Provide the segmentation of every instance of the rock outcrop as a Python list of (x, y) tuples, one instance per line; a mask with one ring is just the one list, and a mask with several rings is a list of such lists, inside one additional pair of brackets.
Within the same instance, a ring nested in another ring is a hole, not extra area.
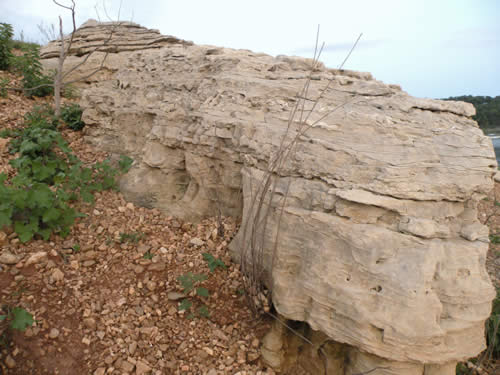
[[(273, 175), (273, 189), (266, 199), (267, 230), (263, 234), (264, 263), (275, 309), (284, 318), (309, 324), (312, 340), (318, 348), (331, 342), (332, 362), (340, 365), (328, 372), (351, 374), (379, 367), (378, 374), (454, 374), (454, 363), (479, 353), (485, 346), (483, 325), (490, 312), (494, 292), (484, 266), (489, 232), (477, 219), (477, 203), (492, 187), (497, 164), (491, 143), (471, 118), (475, 110), (470, 104), (413, 98), (396, 86), (383, 84), (365, 73), (327, 69), (321, 64), (311, 70), (311, 60), (295, 57), (274, 57), (249, 51), (197, 45), (129, 25), (116, 29), (129, 44), (109, 50), (103, 72), (86, 80), (82, 97), (87, 140), (110, 152), (129, 155), (135, 160), (132, 170), (124, 177), (121, 187), (127, 198), (138, 204), (157, 207), (166, 213), (193, 220), (220, 213), (243, 218), (242, 228), (251, 228), (255, 211), (251, 203), (260, 195), (258, 188), (282, 148), (293, 144), (292, 151)], [(108, 34), (98, 25), (89, 25), (79, 30), (78, 43), (70, 63), (80, 62), (87, 50)], [(93, 53), (85, 67), (74, 72), (74, 78), (99, 65), (104, 52)], [(232, 244), (236, 257), (247, 242), (242, 229)], [(50, 45), (42, 51), (47, 66), (53, 65), (57, 49)], [(279, 336), (266, 340), (277, 351), (272, 360), (283, 358)], [(291, 122), (290, 115), (298, 100), (305, 104)], [(309, 82), (308, 93), (300, 91)]]

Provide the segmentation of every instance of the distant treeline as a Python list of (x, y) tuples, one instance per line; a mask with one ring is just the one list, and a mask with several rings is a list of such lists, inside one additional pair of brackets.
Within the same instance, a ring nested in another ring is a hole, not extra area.
[(482, 129), (497, 127), (500, 127), (500, 96), (493, 97), (487, 96), (476, 96), (467, 95), (463, 96), (451, 97), (443, 100), (465, 101), (474, 105), (476, 109), (476, 114), (474, 118)]

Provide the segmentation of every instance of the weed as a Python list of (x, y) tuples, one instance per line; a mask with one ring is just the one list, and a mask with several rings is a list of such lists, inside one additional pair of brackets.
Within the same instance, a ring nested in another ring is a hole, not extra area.
[(78, 244), (73, 245), (72, 249), (74, 253), (75, 252), (76, 253), (80, 251), (81, 250), (81, 246), (77, 243)]
[(9, 328), (21, 331), (24, 331), (28, 326), (32, 326), (34, 322), (32, 315), (24, 309), (19, 307), (15, 307), (11, 309), (10, 307), (6, 307), (7, 313), (3, 315), (0, 315), (0, 322), (8, 322)]
[(148, 252), (144, 253), (143, 258), (145, 259), (149, 259), (150, 261), (153, 257), (153, 254), (150, 253), (150, 251), (146, 251)]
[(13, 65), (18, 72), (22, 74), (22, 83), (25, 95), (30, 98), (34, 96), (41, 97), (49, 95), (53, 93), (53, 77), (44, 73), (42, 65), (40, 61), (40, 48), (36, 45), (27, 45), (23, 55), (12, 57)]
[(9, 97), (8, 96), (8, 94), (7, 87), (10, 82), (10, 80), (6, 78), (1, 78), (0, 81), (0, 97), (5, 98)]
[(213, 272), (219, 267), (223, 269), (227, 269), (227, 268), (223, 261), (217, 258), (216, 258), (211, 254), (207, 253), (203, 253), (202, 255), (205, 260), (207, 261), (210, 272)]
[(490, 238), (490, 242), (494, 244), (499, 244), (500, 242), (500, 236), (496, 235), (490, 235), (489, 238)]
[(110, 162), (106, 161), (87, 167), (72, 153), (67, 143), (57, 129), (57, 121), (51, 107), (36, 107), (25, 116), (25, 128), (18, 130), (10, 130), (2, 132), (1, 136), (10, 136), (9, 151), (20, 155), (9, 163), (17, 170), (17, 175), (8, 181), (6, 174), (0, 173), (0, 227), (12, 225), (22, 242), (27, 242), (37, 235), (47, 240), (54, 231), (64, 237), (68, 234), (75, 219), (83, 216), (71, 207), (70, 203), (80, 199), (88, 203), (93, 202), (93, 192), (117, 188), (116, 178), (121, 171), (111, 167)]
[(120, 242), (121, 243), (132, 242), (137, 244), (144, 236), (144, 234), (140, 232), (135, 232), (131, 233), (120, 233), (119, 243)]
[[(177, 279), (180, 283), (183, 289), (183, 293), (187, 295), (193, 291), (197, 297), (208, 297), (209, 293), (208, 289), (200, 286), (201, 282), (205, 281), (208, 277), (204, 274), (194, 274), (189, 272), (179, 276)], [(192, 319), (197, 315), (204, 317), (209, 317), (209, 313), (208, 308), (204, 305), (202, 305), (187, 316), (188, 319)], [(193, 303), (189, 298), (184, 298), (179, 305), (179, 311), (190, 311)]]
[(72, 104), (63, 105), (61, 109), (61, 117), (68, 127), (69, 128), (75, 131), (81, 131), (86, 124), (82, 121), (82, 109), (78, 104), (74, 103)]

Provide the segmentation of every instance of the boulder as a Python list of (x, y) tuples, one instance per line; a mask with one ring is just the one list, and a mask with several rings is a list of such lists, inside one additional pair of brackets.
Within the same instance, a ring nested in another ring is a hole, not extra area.
[[(350, 374), (379, 367), (378, 374), (449, 373), (456, 362), (476, 355), (485, 348), (484, 322), (489, 315), (495, 293), (485, 268), (488, 230), (477, 219), (477, 202), (492, 189), (497, 165), (492, 145), (471, 117), (476, 112), (471, 104), (410, 97), (396, 85), (387, 85), (372, 78), (370, 74), (327, 68), (306, 58), (280, 56), (274, 57), (249, 51), (197, 45), (172, 37), (140, 40), (137, 27), (118, 25), (115, 32), (141, 46), (110, 49), (102, 73), (86, 80), (81, 100), (86, 139), (114, 155), (125, 154), (135, 159), (132, 169), (121, 180), (122, 193), (134, 204), (161, 209), (165, 214), (195, 220), (218, 214), (242, 217), (242, 227), (231, 245), (236, 259), (247, 260), (248, 243), (258, 243), (264, 274), (276, 310), (284, 320), (304, 322), (316, 333), (311, 342), (329, 342), (335, 363), (342, 363), (341, 373)], [(78, 31), (78, 56), (70, 56), (73, 63), (80, 61), (95, 42), (90, 36), (105, 38), (101, 24), (87, 25)], [(298, 345), (280, 344), (276, 328), (267, 349), (274, 362), (287, 357), (281, 350)], [(97, 52), (89, 58), (86, 65), (72, 73), (76, 77), (99, 65), (105, 52)], [(55, 60), (51, 45), (42, 51), (47, 67)], [(340, 355), (350, 360), (345, 370)], [(282, 369), (290, 360), (273, 364)]]

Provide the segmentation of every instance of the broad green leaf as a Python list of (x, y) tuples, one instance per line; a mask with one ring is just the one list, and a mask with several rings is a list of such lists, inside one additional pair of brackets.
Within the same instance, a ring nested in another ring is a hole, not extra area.
[(15, 221), (14, 228), (19, 237), (20, 241), (24, 243), (30, 241), (38, 230), (38, 218), (34, 218), (37, 220), (31, 222), (27, 224), (24, 223), (19, 221)]
[(80, 195), (83, 201), (87, 203), (93, 203), (94, 201), (94, 197), (92, 193), (86, 189), (84, 189), (80, 191)]
[(12, 319), (10, 325), (12, 329), (15, 329), (20, 331), (24, 331), (28, 326), (32, 326), (34, 322), (33, 317), (31, 314), (24, 309), (22, 308), (16, 307), (12, 310), (11, 315), (12, 313)]
[(57, 208), (51, 207), (52, 208), (48, 208), (43, 215), (42, 220), (45, 224), (46, 223), (50, 221), (55, 221), (60, 217), (61, 213)]
[(202, 287), (198, 287), (196, 290), (196, 294), (199, 296), (203, 297), (207, 297), (209, 296), (209, 292), (208, 289)]
[(11, 224), (12, 209), (11, 208), (9, 209), (0, 210), (0, 228), (4, 226), (7, 226)]
[(191, 300), (185, 299), (184, 300), (183, 299), (179, 305), (179, 311), (189, 310), (191, 308), (192, 304)]
[(197, 309), (199, 315), (204, 317), (207, 318), (210, 316), (210, 313), (207, 306), (204, 305), (200, 307), (199, 306), (198, 311)]

